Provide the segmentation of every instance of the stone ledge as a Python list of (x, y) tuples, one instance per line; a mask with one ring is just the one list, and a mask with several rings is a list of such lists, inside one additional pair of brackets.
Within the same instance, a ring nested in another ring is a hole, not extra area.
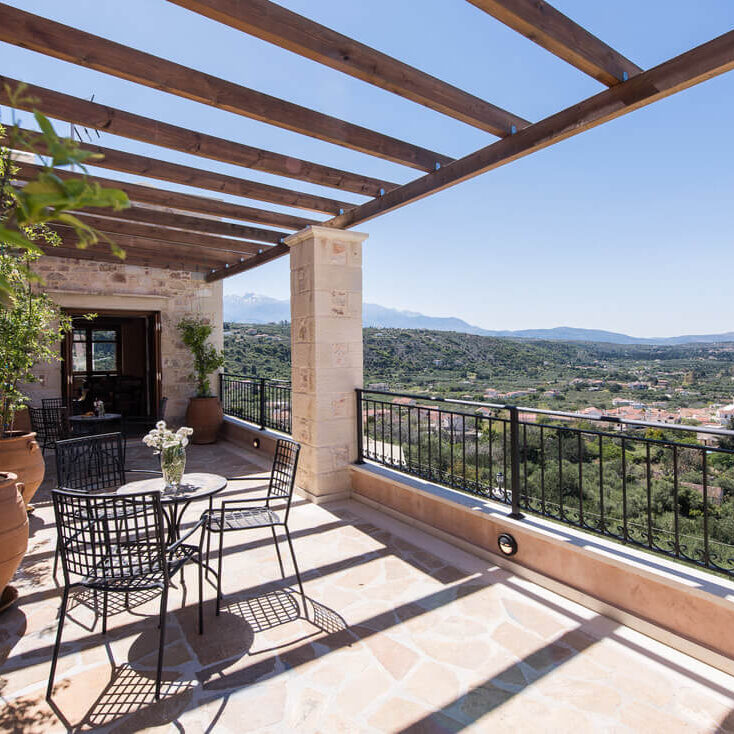
[[(454, 544), (489, 558), (495, 563), (681, 651), (729, 673), (734, 673), (734, 635), (724, 633), (734, 627), (734, 583), (632, 548), (533, 516), (518, 521), (507, 517), (507, 506), (407, 476), (377, 465), (367, 464), (351, 466), (352, 499), (362, 501)], [(498, 534), (510, 532), (518, 542), (518, 553), (511, 560), (496, 553)]]

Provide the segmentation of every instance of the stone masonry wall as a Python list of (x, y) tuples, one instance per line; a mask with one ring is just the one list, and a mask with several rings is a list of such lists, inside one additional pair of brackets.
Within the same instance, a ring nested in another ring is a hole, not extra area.
[[(212, 340), (219, 350), (223, 346), (222, 301), (222, 281), (207, 283), (199, 273), (103, 262), (43, 257), (34, 268), (44, 280), (46, 291), (62, 306), (76, 306), (81, 303), (92, 312), (97, 308), (161, 311), (162, 395), (168, 398), (166, 419), (173, 423), (182, 423), (189, 398), (194, 394), (194, 386), (189, 377), (192, 370), (192, 359), (189, 351), (181, 342), (176, 325), (183, 316), (201, 316), (214, 325)], [(27, 390), (33, 402), (39, 404), (41, 398), (61, 395), (61, 363), (38, 365), (37, 374), (43, 381), (29, 385)], [(216, 376), (213, 375), (212, 390), (217, 390)]]

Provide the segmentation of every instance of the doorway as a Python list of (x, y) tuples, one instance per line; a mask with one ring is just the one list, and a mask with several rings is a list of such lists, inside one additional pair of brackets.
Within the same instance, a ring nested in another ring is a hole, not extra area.
[(65, 401), (71, 408), (72, 414), (82, 414), (92, 411), (95, 400), (102, 400), (107, 412), (121, 413), (125, 417), (156, 416), (161, 394), (160, 312), (126, 311), (96, 311), (91, 319), (87, 312), (74, 309), (63, 309), (72, 319), (72, 328), (62, 340), (62, 383)]

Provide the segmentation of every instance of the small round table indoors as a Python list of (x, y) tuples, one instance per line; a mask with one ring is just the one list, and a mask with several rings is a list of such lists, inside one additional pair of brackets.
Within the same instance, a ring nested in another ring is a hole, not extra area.
[(121, 422), (122, 418), (122, 414), (116, 413), (106, 413), (101, 416), (74, 415), (69, 417), (69, 421), (76, 434), (81, 435), (94, 435), (108, 430), (110, 424), (114, 422)]
[(126, 483), (117, 490), (117, 494), (131, 494), (129, 493), (160, 491), (162, 508), (168, 524), (168, 544), (174, 543), (180, 536), (180, 524), (184, 512), (192, 501), (209, 498), (224, 489), (227, 485), (227, 479), (220, 475), (204, 473), (187, 473), (183, 475), (181, 483), (176, 490), (165, 488), (165, 483), (163, 477), (158, 477)]

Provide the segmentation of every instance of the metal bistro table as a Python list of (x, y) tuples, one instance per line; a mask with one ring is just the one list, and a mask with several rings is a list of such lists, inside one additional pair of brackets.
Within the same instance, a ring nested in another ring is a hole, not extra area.
[(227, 479), (220, 475), (204, 473), (187, 473), (182, 476), (182, 480), (177, 490), (166, 489), (164, 479), (160, 477), (126, 483), (117, 490), (117, 494), (127, 494), (139, 492), (160, 491), (162, 507), (168, 524), (168, 544), (174, 543), (180, 536), (180, 525), (184, 511), (192, 501), (209, 498), (224, 489), (227, 485)]
[(107, 431), (110, 425), (114, 422), (122, 422), (122, 414), (116, 413), (106, 413), (101, 416), (74, 415), (69, 417), (69, 421), (76, 435), (92, 435), (101, 433)]

